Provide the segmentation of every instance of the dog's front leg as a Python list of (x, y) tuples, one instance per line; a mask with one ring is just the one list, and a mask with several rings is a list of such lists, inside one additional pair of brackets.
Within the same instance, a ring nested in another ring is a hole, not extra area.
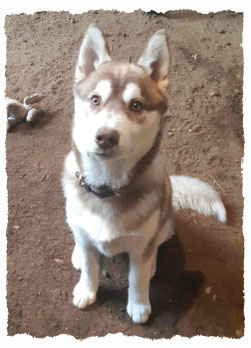
[(76, 243), (74, 251), (75, 255), (75, 262), (78, 256), (78, 262), (81, 273), (80, 280), (76, 285), (73, 291), (73, 304), (79, 308), (85, 308), (96, 301), (96, 295), (98, 288), (98, 284), (99, 262), (99, 255), (98, 251), (89, 245)]
[(150, 281), (152, 274), (153, 261), (154, 261), (156, 255), (155, 254), (150, 258), (144, 260), (142, 256), (136, 255), (136, 252), (130, 252), (129, 256), (130, 260), (129, 281), (128, 297), (127, 312), (132, 319), (135, 323), (145, 323), (148, 319), (151, 313), (151, 306), (149, 298), (149, 291)]

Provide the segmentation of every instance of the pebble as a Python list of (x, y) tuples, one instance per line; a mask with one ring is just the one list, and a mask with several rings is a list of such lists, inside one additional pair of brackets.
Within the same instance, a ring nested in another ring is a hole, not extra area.
[(110, 274), (105, 270), (103, 270), (102, 273), (105, 278), (110, 278)]
[(212, 287), (207, 287), (205, 290), (206, 295), (207, 294), (210, 294), (212, 289)]
[(216, 301), (216, 294), (214, 294), (212, 300), (215, 301)]
[(64, 261), (58, 258), (55, 258), (54, 261), (60, 264), (63, 264), (64, 262)]
[(203, 128), (199, 125), (198, 125), (194, 127), (193, 131), (197, 133), (198, 132)]
[(241, 94), (241, 93), (238, 89), (234, 89), (234, 94), (237, 95)]
[(217, 91), (213, 91), (211, 92), (210, 93), (211, 98), (212, 97), (216, 96), (219, 97), (220, 95), (221, 94)]
[(12, 226), (15, 228), (13, 229), (20, 229), (20, 226), (16, 225)]
[(244, 335), (243, 334), (242, 330), (236, 330), (236, 336), (240, 337), (240, 336)]

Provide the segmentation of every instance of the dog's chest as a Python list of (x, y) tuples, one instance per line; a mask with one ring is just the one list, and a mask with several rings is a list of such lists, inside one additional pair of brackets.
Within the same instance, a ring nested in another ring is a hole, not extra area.
[(75, 199), (74, 201), (68, 201), (66, 208), (67, 214), (67, 221), (71, 227), (76, 226), (72, 229), (76, 231), (78, 239), (81, 238), (87, 239), (103, 254), (107, 256), (112, 256), (123, 252), (127, 252), (136, 246), (143, 246), (152, 236), (152, 234), (156, 232), (156, 228), (159, 220), (159, 211), (158, 209), (150, 216), (144, 219), (139, 228), (127, 228), (126, 221), (130, 220), (130, 214), (126, 219), (126, 213), (122, 217), (118, 215), (116, 219), (112, 218), (108, 210), (102, 214), (96, 214), (90, 211), (82, 202)]
[(129, 233), (123, 236), (123, 231), (118, 225), (116, 229), (114, 225), (109, 223), (104, 217), (94, 214), (89, 211), (84, 209), (81, 214), (77, 216), (75, 214), (74, 224), (78, 226), (77, 232), (80, 238), (86, 238), (103, 254), (107, 256), (111, 256), (127, 251), (130, 247), (133, 237), (135, 240), (135, 235)]

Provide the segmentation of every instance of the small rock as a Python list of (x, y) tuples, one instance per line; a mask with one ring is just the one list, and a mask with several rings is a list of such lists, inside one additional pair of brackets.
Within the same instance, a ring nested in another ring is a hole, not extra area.
[(218, 32), (221, 34), (225, 34), (225, 31), (226, 30), (222, 29)]
[(20, 226), (16, 225), (12, 226), (15, 228), (13, 229), (20, 229)]
[(212, 300), (215, 301), (216, 301), (216, 294), (214, 294)]
[(105, 270), (103, 270), (102, 273), (105, 278), (110, 278), (110, 274)]
[(218, 97), (220, 96), (220, 93), (217, 91), (212, 91), (211, 93), (210, 91), (210, 96), (213, 97), (215, 96)]
[(199, 132), (200, 131), (202, 127), (199, 125), (197, 126), (195, 126), (193, 130), (195, 131), (193, 132)]
[(40, 308), (39, 310), (38, 308), (37, 315), (39, 317), (44, 316), (44, 309)]
[(210, 294), (212, 289), (212, 287), (207, 287), (205, 290), (206, 295), (207, 294)]
[(193, 57), (195, 61), (197, 61), (198, 55), (198, 54), (194, 54), (193, 56), (192, 54), (192, 59)]
[(244, 335), (243, 334), (242, 330), (236, 330), (236, 336), (240, 337)]
[(64, 261), (58, 258), (55, 258), (54, 261), (59, 264), (63, 264), (64, 262)]
[(144, 12), (143, 15), (147, 15), (151, 16), (152, 15), (157, 15), (155, 16), (159, 15), (159, 13), (153, 10), (149, 10), (151, 11)]
[(60, 325), (56, 322), (51, 322), (50, 325), (51, 327), (56, 328)]
[(241, 94), (241, 93), (238, 89), (234, 89), (234, 94), (237, 95)]

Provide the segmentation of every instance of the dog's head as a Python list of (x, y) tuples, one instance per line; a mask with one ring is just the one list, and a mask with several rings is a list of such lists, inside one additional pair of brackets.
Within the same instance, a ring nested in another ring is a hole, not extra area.
[(168, 76), (170, 59), (167, 36), (164, 30), (157, 31), (150, 39), (142, 55), (137, 64), (112, 62), (106, 41), (100, 29), (95, 26), (90, 25), (86, 33), (81, 47), (75, 74), (74, 96), (75, 100), (75, 113), (73, 125), (73, 139), (79, 151), (103, 160), (112, 159), (131, 159), (138, 160), (151, 149), (160, 130), (160, 124), (161, 118), (167, 107), (166, 90), (168, 83)]

